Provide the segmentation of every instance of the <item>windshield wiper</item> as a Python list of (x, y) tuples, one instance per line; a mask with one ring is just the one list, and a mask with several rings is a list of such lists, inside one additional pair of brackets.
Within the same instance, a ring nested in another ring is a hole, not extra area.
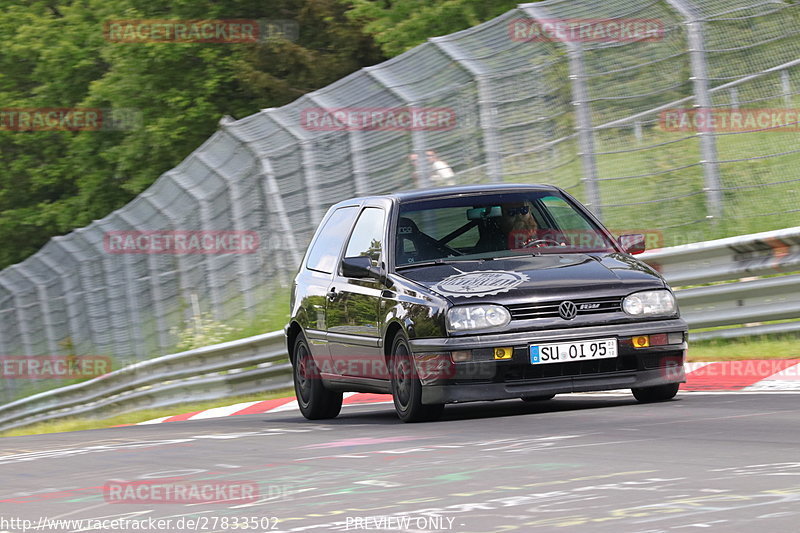
[(457, 263), (474, 262), (476, 261), (481, 262), (495, 259), (493, 258), (481, 258), (463, 259), (459, 259), (455, 258), (440, 258), (433, 260), (401, 264), (395, 266), (395, 270), (400, 270), (415, 267), (421, 267)]

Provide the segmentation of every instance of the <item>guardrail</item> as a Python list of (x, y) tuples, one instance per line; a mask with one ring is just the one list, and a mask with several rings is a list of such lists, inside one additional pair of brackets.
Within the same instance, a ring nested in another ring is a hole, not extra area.
[[(85, 382), (37, 394), (0, 407), (0, 431), (60, 418), (76, 416), (106, 417), (141, 409), (173, 405), (191, 400), (200, 401), (254, 393), (264, 393), (290, 388), (292, 384), (290, 366), (284, 344), (283, 333), (279, 331), (147, 360)], [(676, 293), (684, 317), (693, 329), (721, 326), (743, 326), (690, 334), (692, 340), (800, 331), (800, 322), (744, 326), (751, 323), (800, 318), (800, 274), (755, 279), (751, 276), (767, 276), (800, 270), (800, 227), (687, 245), (649, 252), (638, 256), (658, 269), (673, 286), (696, 285), (724, 281), (728, 283), (678, 289)]]
[[(639, 257), (658, 270), (675, 289), (683, 317), (693, 330), (723, 326), (736, 326), (732, 328), (690, 333), (690, 340), (701, 340), (796, 332), (800, 331), (800, 322), (788, 322), (764, 325), (759, 322), (800, 318), (800, 275), (782, 275), (800, 270), (800, 227), (690, 244), (648, 252)], [(693, 285), (707, 285), (698, 287), (680, 288)], [(712, 284), (723, 280), (729, 283)]]
[(0, 406), (0, 431), (65, 417), (80, 416), (103, 418), (146, 408), (160, 407), (193, 401), (203, 401), (241, 395), (271, 392), (292, 387), (291, 368), (285, 348), (283, 332), (273, 332), (248, 338), (164, 356), (131, 365), (85, 382), (44, 392)]
[(800, 270), (800, 227), (785, 229), (684, 245), (647, 252), (638, 257), (659, 270), (671, 285), (675, 287), (738, 279), (743, 277), (768, 275), (784, 273)]

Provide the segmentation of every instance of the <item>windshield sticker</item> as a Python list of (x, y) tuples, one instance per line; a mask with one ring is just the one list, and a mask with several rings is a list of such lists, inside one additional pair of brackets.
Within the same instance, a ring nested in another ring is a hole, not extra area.
[(450, 276), (433, 286), (432, 289), (446, 296), (459, 296), (468, 297), (493, 295), (509, 291), (529, 279), (526, 274), (506, 271), (482, 271), (480, 272), (462, 273)]

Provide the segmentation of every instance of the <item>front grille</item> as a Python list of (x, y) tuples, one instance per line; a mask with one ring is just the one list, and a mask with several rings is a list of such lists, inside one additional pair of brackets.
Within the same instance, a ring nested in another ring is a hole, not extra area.
[[(563, 301), (556, 301), (552, 302), (515, 304), (507, 306), (511, 314), (512, 319), (517, 320), (523, 320), (543, 318), (555, 318), (559, 317), (558, 307)], [(621, 297), (612, 298), (598, 298), (570, 300), (577, 306), (578, 312), (578, 316), (585, 315), (617, 312), (621, 310)]]

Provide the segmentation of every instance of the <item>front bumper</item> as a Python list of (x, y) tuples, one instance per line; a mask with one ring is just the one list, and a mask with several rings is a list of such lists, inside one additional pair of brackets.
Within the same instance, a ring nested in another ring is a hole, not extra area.
[[(451, 366), (447, 372), (439, 371), (437, 375), (422, 377), (422, 402), (428, 404), (489, 400), (627, 388), (641, 388), (685, 381), (684, 362), (687, 347), (685, 343), (635, 349), (629, 339), (633, 336), (680, 332), (686, 337), (687, 325), (680, 318), (618, 325), (596, 326), (556, 330), (534, 331), (440, 338), (416, 339), (409, 342), (416, 361), (429, 361), (432, 356), (447, 357), (450, 351), (471, 350), (476, 357), (476, 361), (465, 363), (447, 363)], [(618, 342), (618, 357), (610, 359), (599, 359), (539, 365), (531, 365), (527, 348), (532, 344), (585, 340), (614, 337)], [(494, 347), (513, 347), (513, 359), (493, 360), (491, 355)]]

